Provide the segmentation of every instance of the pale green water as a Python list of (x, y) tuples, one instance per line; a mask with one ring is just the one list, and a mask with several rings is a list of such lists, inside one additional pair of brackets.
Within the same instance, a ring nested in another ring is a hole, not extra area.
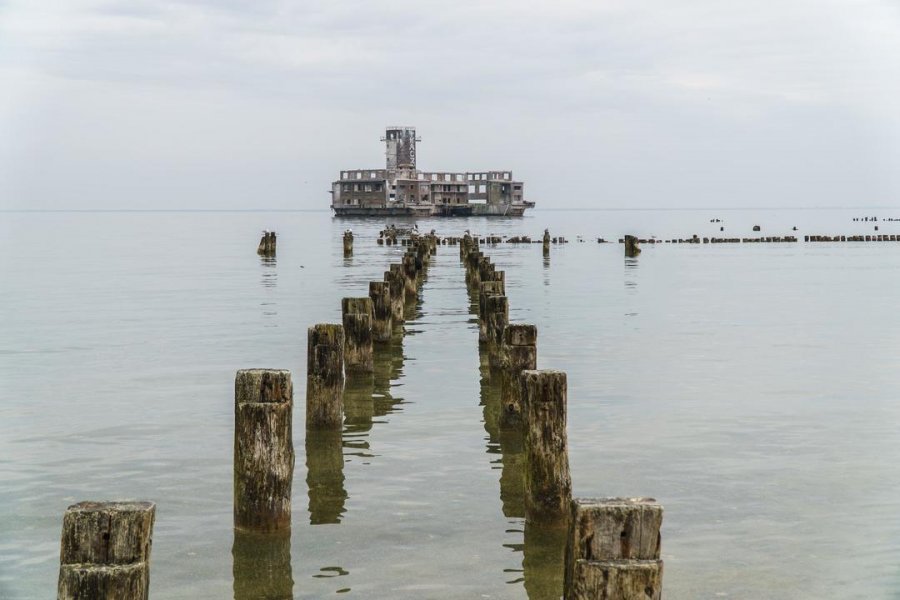
[[(491, 382), (481, 382), (477, 338), (456, 247), (440, 247), (401, 345), (381, 357), (374, 383), (349, 389), (345, 437), (307, 445), (302, 420), (307, 326), (340, 319), (340, 297), (362, 295), (403, 250), (373, 244), (380, 221), (339, 221), (324, 213), (0, 213), (0, 599), (52, 597), (56, 582), (61, 515), (68, 504), (85, 499), (139, 498), (158, 502), (151, 572), (153, 598), (251, 598), (262, 557), (295, 598), (409, 598), (547, 598), (555, 583), (554, 540), (526, 531), (516, 511), (516, 441), (498, 437), (490, 425)], [(576, 495), (653, 495), (666, 506), (663, 534), (666, 598), (900, 598), (900, 310), (900, 243), (673, 246), (647, 247), (637, 261), (624, 260), (619, 244), (576, 243), (576, 236), (615, 238), (624, 233), (665, 237), (718, 234), (709, 218), (724, 218), (727, 234), (750, 235), (750, 224), (762, 224), (763, 233), (871, 233), (871, 223), (851, 223), (852, 217), (886, 211), (678, 211), (538, 212), (518, 220), (448, 220), (420, 223), (420, 229), (459, 235), (463, 230), (536, 235), (546, 226), (573, 240), (543, 261), (539, 246), (486, 248), (506, 274), (512, 320), (537, 324), (539, 366), (568, 372), (570, 461)], [(290, 368), (296, 389), (294, 523), (291, 538), (265, 547), (234, 537), (231, 527), (233, 372), (246, 367)], [(268, 264), (254, 254), (260, 228), (279, 230), (279, 258)], [(357, 236), (355, 257), (342, 259), (339, 233), (350, 224)], [(881, 223), (881, 233), (900, 233), (900, 223)]]

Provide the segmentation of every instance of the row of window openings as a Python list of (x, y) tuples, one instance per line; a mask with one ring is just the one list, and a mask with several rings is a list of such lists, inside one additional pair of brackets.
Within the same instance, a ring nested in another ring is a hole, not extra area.
[[(357, 192), (378, 192), (383, 191), (382, 184), (344, 184), (341, 191), (348, 192), (352, 191)], [(481, 184), (475, 185), (468, 185), (468, 194), (481, 194), (486, 193), (486, 185)], [(463, 186), (455, 186), (445, 185), (441, 191), (448, 192), (463, 192)], [(522, 185), (513, 185), (514, 190), (519, 191), (522, 189)], [(508, 193), (508, 187), (503, 185), (500, 192)], [(392, 184), (391, 189), (396, 190), (397, 186)], [(401, 189), (406, 189), (406, 186), (401, 186)]]
[[(429, 178), (433, 181), (464, 181), (463, 174), (442, 174), (432, 173)], [(341, 177), (343, 179), (353, 178), (358, 179), (363, 179), (363, 172), (359, 171), (355, 172), (342, 172)], [(489, 180), (488, 175), (483, 173), (471, 174), (471, 180)], [(370, 179), (375, 179), (379, 178), (379, 172), (375, 171), (370, 171), (368, 175)], [(511, 180), (511, 174), (507, 172), (500, 175), (503, 180)], [(424, 179), (426, 174), (420, 173), (416, 176), (420, 180)]]

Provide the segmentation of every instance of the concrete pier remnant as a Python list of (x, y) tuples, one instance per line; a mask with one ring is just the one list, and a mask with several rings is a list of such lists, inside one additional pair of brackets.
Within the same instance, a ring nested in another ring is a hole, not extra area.
[(341, 324), (318, 324), (308, 328), (307, 378), (306, 395), (306, 430), (340, 430), (343, 420), (344, 354), (344, 330)]
[(342, 314), (344, 333), (344, 354), (345, 368), (347, 372), (355, 372), (372, 373), (374, 368), (373, 357), (373, 340), (372, 325), (374, 317), (373, 301), (368, 297), (362, 298), (342, 298)]
[(521, 398), (523, 407), (526, 463), (525, 482), (525, 503), (526, 521), (565, 524), (569, 516), (571, 496), (571, 481), (569, 468), (566, 426), (567, 398), (567, 380), (565, 372), (550, 370), (526, 370), (521, 373), (520, 380)]
[(537, 370), (537, 330), (534, 325), (526, 324), (509, 324), (503, 331), (500, 352), (500, 370), (501, 378), (499, 426), (501, 430), (521, 428), (522, 424), (522, 409), (520, 381), (521, 373), (526, 370)]
[(293, 390), (290, 370), (246, 369), (237, 371), (235, 383), (234, 484), (234, 526), (239, 529), (268, 532), (290, 528), (291, 522), (291, 491), (295, 458), (292, 437)]
[(260, 255), (268, 257), (272, 257), (276, 255), (277, 245), (277, 237), (275, 231), (264, 230), (258, 247), (257, 252)]
[(149, 567), (155, 511), (155, 504), (151, 502), (82, 502), (68, 507), (64, 515), (61, 539), (60, 562), (57, 596), (58, 600), (109, 599), (148, 600), (149, 595)]
[(629, 600), (660, 599), (663, 563), (660, 559), (660, 530), (664, 508), (651, 498), (577, 498), (571, 501), (569, 526), (564, 573), (564, 598), (575, 600), (602, 598)]

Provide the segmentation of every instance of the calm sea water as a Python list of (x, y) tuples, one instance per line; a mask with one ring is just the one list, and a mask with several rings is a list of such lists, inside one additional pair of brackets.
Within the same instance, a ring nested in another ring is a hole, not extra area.
[[(302, 419), (307, 326), (340, 320), (340, 297), (364, 295), (402, 249), (374, 245), (382, 220), (341, 221), (322, 213), (172, 213), (2, 213), (0, 225), (0, 599), (50, 598), (55, 591), (61, 518), (67, 505), (85, 499), (147, 499), (158, 503), (150, 582), (153, 598), (323, 598), (552, 598), (558, 588), (559, 536), (525, 529), (521, 513), (521, 441), (500, 436), (493, 425), (496, 390), (478, 356), (477, 331), (456, 247), (440, 247), (404, 336), (380, 356), (374, 379), (348, 386), (346, 430), (338, 437), (306, 440)], [(568, 372), (570, 461), (576, 495), (653, 495), (666, 506), (663, 534), (666, 598), (898, 598), (900, 590), (900, 244), (647, 245), (638, 260), (624, 260), (619, 244), (597, 245), (595, 237), (715, 235), (748, 235), (756, 223), (768, 234), (870, 234), (873, 226), (851, 218), (886, 211), (697, 211), (540, 211), (515, 220), (462, 219), (419, 222), (422, 230), (538, 235), (545, 227), (572, 240), (543, 260), (539, 246), (490, 246), (486, 251), (506, 273), (511, 320), (539, 326), (538, 365)], [(290, 537), (272, 541), (236, 538), (231, 528), (233, 373), (245, 367), (290, 368), (296, 394), (294, 524)], [(254, 251), (262, 228), (280, 232), (277, 261), (264, 261)], [(354, 258), (342, 258), (340, 232), (350, 225), (357, 236)], [(900, 233), (900, 223), (880, 223), (882, 233)]]

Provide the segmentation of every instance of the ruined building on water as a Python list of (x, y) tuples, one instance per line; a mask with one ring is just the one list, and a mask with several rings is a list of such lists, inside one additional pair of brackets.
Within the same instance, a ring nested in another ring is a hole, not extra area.
[(332, 208), (338, 216), (434, 216), (477, 215), (500, 216), (521, 216), (527, 208), (533, 207), (535, 203), (524, 200), (524, 182), (514, 180), (511, 171), (481, 171), (469, 172), (419, 171), (416, 165), (416, 142), (420, 141), (414, 127), (394, 126), (387, 128), (383, 140), (386, 145), (386, 164), (384, 169), (357, 169), (341, 171), (340, 179), (332, 183)]

